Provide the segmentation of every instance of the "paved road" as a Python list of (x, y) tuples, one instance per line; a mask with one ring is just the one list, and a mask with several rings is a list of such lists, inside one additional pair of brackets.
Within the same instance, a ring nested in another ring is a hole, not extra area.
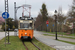
[[(0, 40), (5, 37), (5, 32), (0, 32)], [(14, 32), (10, 32), (9, 36), (10, 35), (14, 35)]]
[[(70, 44), (62, 42), (55, 40), (54, 41), (55, 38), (54, 37), (46, 36), (42, 35), (43, 33), (44, 32), (34, 31), (34, 34), (35, 38), (36, 38), (42, 42), (48, 45), (49, 46), (50, 46), (57, 49), (58, 50), (75, 50), (75, 45)], [(54, 39), (53, 40), (53, 38), (54, 38)]]

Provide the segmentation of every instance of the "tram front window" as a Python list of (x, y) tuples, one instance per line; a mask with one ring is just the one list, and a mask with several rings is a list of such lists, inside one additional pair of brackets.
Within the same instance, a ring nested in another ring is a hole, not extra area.
[(30, 28), (31, 30), (32, 26), (32, 23), (20, 23), (20, 28)]

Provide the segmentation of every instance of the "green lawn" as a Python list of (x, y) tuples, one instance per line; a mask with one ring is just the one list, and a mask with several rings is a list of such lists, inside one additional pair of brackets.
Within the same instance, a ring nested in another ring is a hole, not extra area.
[[(14, 32), (15, 31), (8, 31), (10, 32)], [(5, 31), (0, 31), (1, 32), (5, 32)], [(6, 33), (7, 32), (8, 32), (7, 30)]]
[[(67, 34), (63, 32), (57, 32), (57, 34), (60, 35), (72, 36), (75, 36), (75, 32), (74, 34)], [(55, 34), (56, 32), (51, 32), (41, 31), (47, 33)]]
[[(4, 37), (1, 41), (0, 39), (0, 50), (25, 50), (25, 48), (22, 43), (20, 39), (18, 37), (14, 36), (10, 36), (10, 40), (11, 44), (7, 44), (5, 48), (4, 41), (5, 41)], [(39, 48), (40, 46), (41, 50), (55, 50), (55, 49), (48, 46), (40, 42), (34, 38), (32, 39), (34, 40), (32, 40), (34, 44), (36, 44)], [(39, 50), (33, 46), (30, 42), (26, 41), (25, 43), (27, 47), (28, 45), (28, 49), (31, 50)]]
[[(71, 39), (75, 39), (74, 37), (70, 37), (64, 36), (59, 36), (57, 37), (67, 38)], [(44, 34), (42, 35), (49, 36), (54, 36), (56, 35)]]
[(49, 36), (56, 36), (54, 35), (44, 34), (42, 35)]

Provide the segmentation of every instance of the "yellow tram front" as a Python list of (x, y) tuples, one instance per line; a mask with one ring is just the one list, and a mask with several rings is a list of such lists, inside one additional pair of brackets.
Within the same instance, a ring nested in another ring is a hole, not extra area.
[(18, 23), (18, 35), (20, 39), (32, 39), (33, 37), (34, 26), (34, 22), (33, 19), (23, 18), (25, 19), (20, 19)]

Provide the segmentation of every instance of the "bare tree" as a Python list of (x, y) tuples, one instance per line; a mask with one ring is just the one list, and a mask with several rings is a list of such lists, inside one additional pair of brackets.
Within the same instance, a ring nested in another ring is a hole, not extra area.
[[(43, 20), (42, 17), (43, 16), (39, 13), (36, 19), (35, 24), (35, 28), (38, 28), (41, 24)], [(39, 29), (40, 29), (40, 28), (39, 27)]]
[(60, 6), (58, 10), (58, 17), (57, 18), (59, 25), (58, 29), (59, 27), (59, 31), (63, 30), (62, 29), (62, 25), (64, 21), (66, 18), (67, 17), (64, 17), (63, 13), (62, 15), (62, 7)]

